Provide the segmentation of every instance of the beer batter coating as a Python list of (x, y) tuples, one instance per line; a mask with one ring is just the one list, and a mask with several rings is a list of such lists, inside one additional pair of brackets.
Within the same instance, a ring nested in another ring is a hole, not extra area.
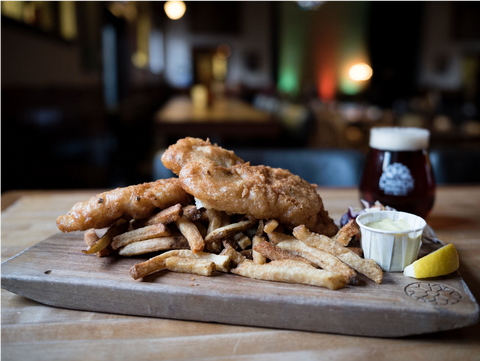
[(183, 166), (192, 161), (203, 160), (210, 160), (224, 167), (228, 168), (236, 164), (245, 163), (242, 159), (235, 155), (233, 151), (227, 150), (214, 144), (212, 145), (208, 139), (205, 141), (198, 138), (187, 137), (183, 139), (178, 140), (176, 144), (172, 145), (166, 150), (161, 159), (166, 168), (171, 170), (178, 176)]
[(266, 166), (252, 166), (248, 163), (235, 165), (229, 168), (223, 167), (211, 160), (203, 159), (189, 162), (182, 167), (179, 176), (181, 184), (184, 189), (202, 202), (205, 207), (230, 213), (244, 214), (257, 219), (275, 219), (291, 228), (300, 225), (304, 225), (312, 231), (332, 236), (339, 230), (324, 208), (322, 200), (316, 191), (316, 187), (285, 169), (273, 168)]
[(154, 213), (156, 209), (163, 209), (178, 203), (187, 204), (194, 200), (192, 196), (186, 193), (181, 186), (177, 178), (172, 178), (168, 179), (161, 179), (154, 182), (140, 184), (123, 188), (119, 188), (93, 196), (88, 201), (76, 203), (66, 215), (59, 216), (57, 220), (57, 226), (61, 232), (82, 231), (94, 228), (99, 229), (109, 226), (119, 218), (136, 219), (143, 219), (148, 217)]

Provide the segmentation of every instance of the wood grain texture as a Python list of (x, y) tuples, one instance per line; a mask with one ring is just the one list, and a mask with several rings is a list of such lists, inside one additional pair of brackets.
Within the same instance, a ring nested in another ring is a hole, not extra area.
[[(373, 338), (221, 324), (72, 310), (46, 306), (2, 289), (2, 360), (86, 360), (114, 359), (119, 360), (144, 359), (168, 360), (188, 359), (231, 360), (255, 359), (268, 360), (333, 359), (405, 360), (448, 359), (477, 360), (480, 353), (480, 323), (459, 329), (401, 338)], [(480, 300), (480, 186), (463, 186), (459, 187), (438, 188), (435, 206), (427, 221), (445, 243), (453, 243), (459, 252), (460, 260), (460, 273), (476, 299)], [(18, 192), (13, 203), (2, 212), (2, 261), (7, 259), (56, 233), (55, 219), (58, 215), (66, 213), (75, 202), (86, 200), (98, 190), (83, 191), (56, 191)], [(319, 190), (326, 208), (334, 219), (338, 219), (349, 205), (358, 205), (358, 191), (354, 189), (330, 189), (324, 188)], [(9, 193), (2, 195), (2, 209), (4, 197)]]
[(479, 309), (473, 297), (458, 273), (449, 276), (420, 281), (408, 278), (399, 273), (386, 273), (382, 285), (377, 285), (361, 276), (359, 284), (334, 291), (325, 288), (254, 280), (230, 274), (217, 273), (212, 277), (207, 277), (163, 271), (148, 276), (142, 281), (134, 281), (129, 274), (130, 267), (149, 258), (145, 257), (126, 258), (115, 256), (100, 258), (81, 254), (81, 250), (85, 247), (82, 233), (63, 234), (59, 233), (28, 249), (19, 255), (2, 264), (2, 288), (47, 305), (81, 310), (221, 323), (367, 336), (395, 337), (434, 332), (463, 327), (477, 322)]

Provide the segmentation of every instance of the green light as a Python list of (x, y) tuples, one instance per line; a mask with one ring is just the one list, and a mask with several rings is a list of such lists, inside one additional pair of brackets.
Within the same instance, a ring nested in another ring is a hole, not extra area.
[(282, 73), (280, 74), (279, 83), (278, 85), (279, 89), (287, 93), (294, 93), (298, 92), (299, 88), (299, 83), (298, 76), (293, 69), (289, 68), (284, 68)]
[(339, 84), (342, 91), (344, 93), (348, 95), (353, 95), (358, 94), (361, 90), (363, 86), (364, 85), (360, 83), (351, 79), (342, 77)]
[(281, 2), (280, 7), (281, 26), (280, 37), (279, 66), (278, 90), (283, 93), (287, 93), (288, 95), (295, 96), (299, 93), (303, 66), (306, 55), (306, 49), (309, 39), (310, 26), (312, 15), (308, 12), (303, 11), (297, 6), (295, 2)]

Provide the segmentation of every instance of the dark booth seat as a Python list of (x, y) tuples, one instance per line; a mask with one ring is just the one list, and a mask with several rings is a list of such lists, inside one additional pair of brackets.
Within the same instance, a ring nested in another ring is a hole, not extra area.
[[(310, 182), (320, 186), (343, 187), (357, 187), (361, 179), (364, 161), (364, 157), (363, 153), (354, 150), (318, 149), (294, 149), (290, 150), (274, 149), (233, 149), (238, 156), (246, 161), (250, 161), (251, 165), (258, 165), (262, 164), (276, 168), (284, 168)], [(174, 176), (172, 172), (164, 167), (161, 161), (161, 156), (164, 152), (158, 152), (154, 159), (153, 174), (154, 179), (167, 178)]]
[(446, 148), (442, 149), (434, 149), (430, 151), (430, 159), (434, 173), (435, 179), (437, 185), (460, 184), (480, 184), (480, 149)]

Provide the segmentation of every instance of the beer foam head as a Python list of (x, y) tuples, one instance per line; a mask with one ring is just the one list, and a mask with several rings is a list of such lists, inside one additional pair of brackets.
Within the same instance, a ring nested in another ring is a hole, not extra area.
[(381, 150), (396, 151), (411, 151), (424, 149), (428, 148), (430, 132), (428, 130), (419, 128), (399, 127), (379, 127), (377, 128), (372, 128), (370, 132), (370, 139), (369, 143), (370, 147)]

